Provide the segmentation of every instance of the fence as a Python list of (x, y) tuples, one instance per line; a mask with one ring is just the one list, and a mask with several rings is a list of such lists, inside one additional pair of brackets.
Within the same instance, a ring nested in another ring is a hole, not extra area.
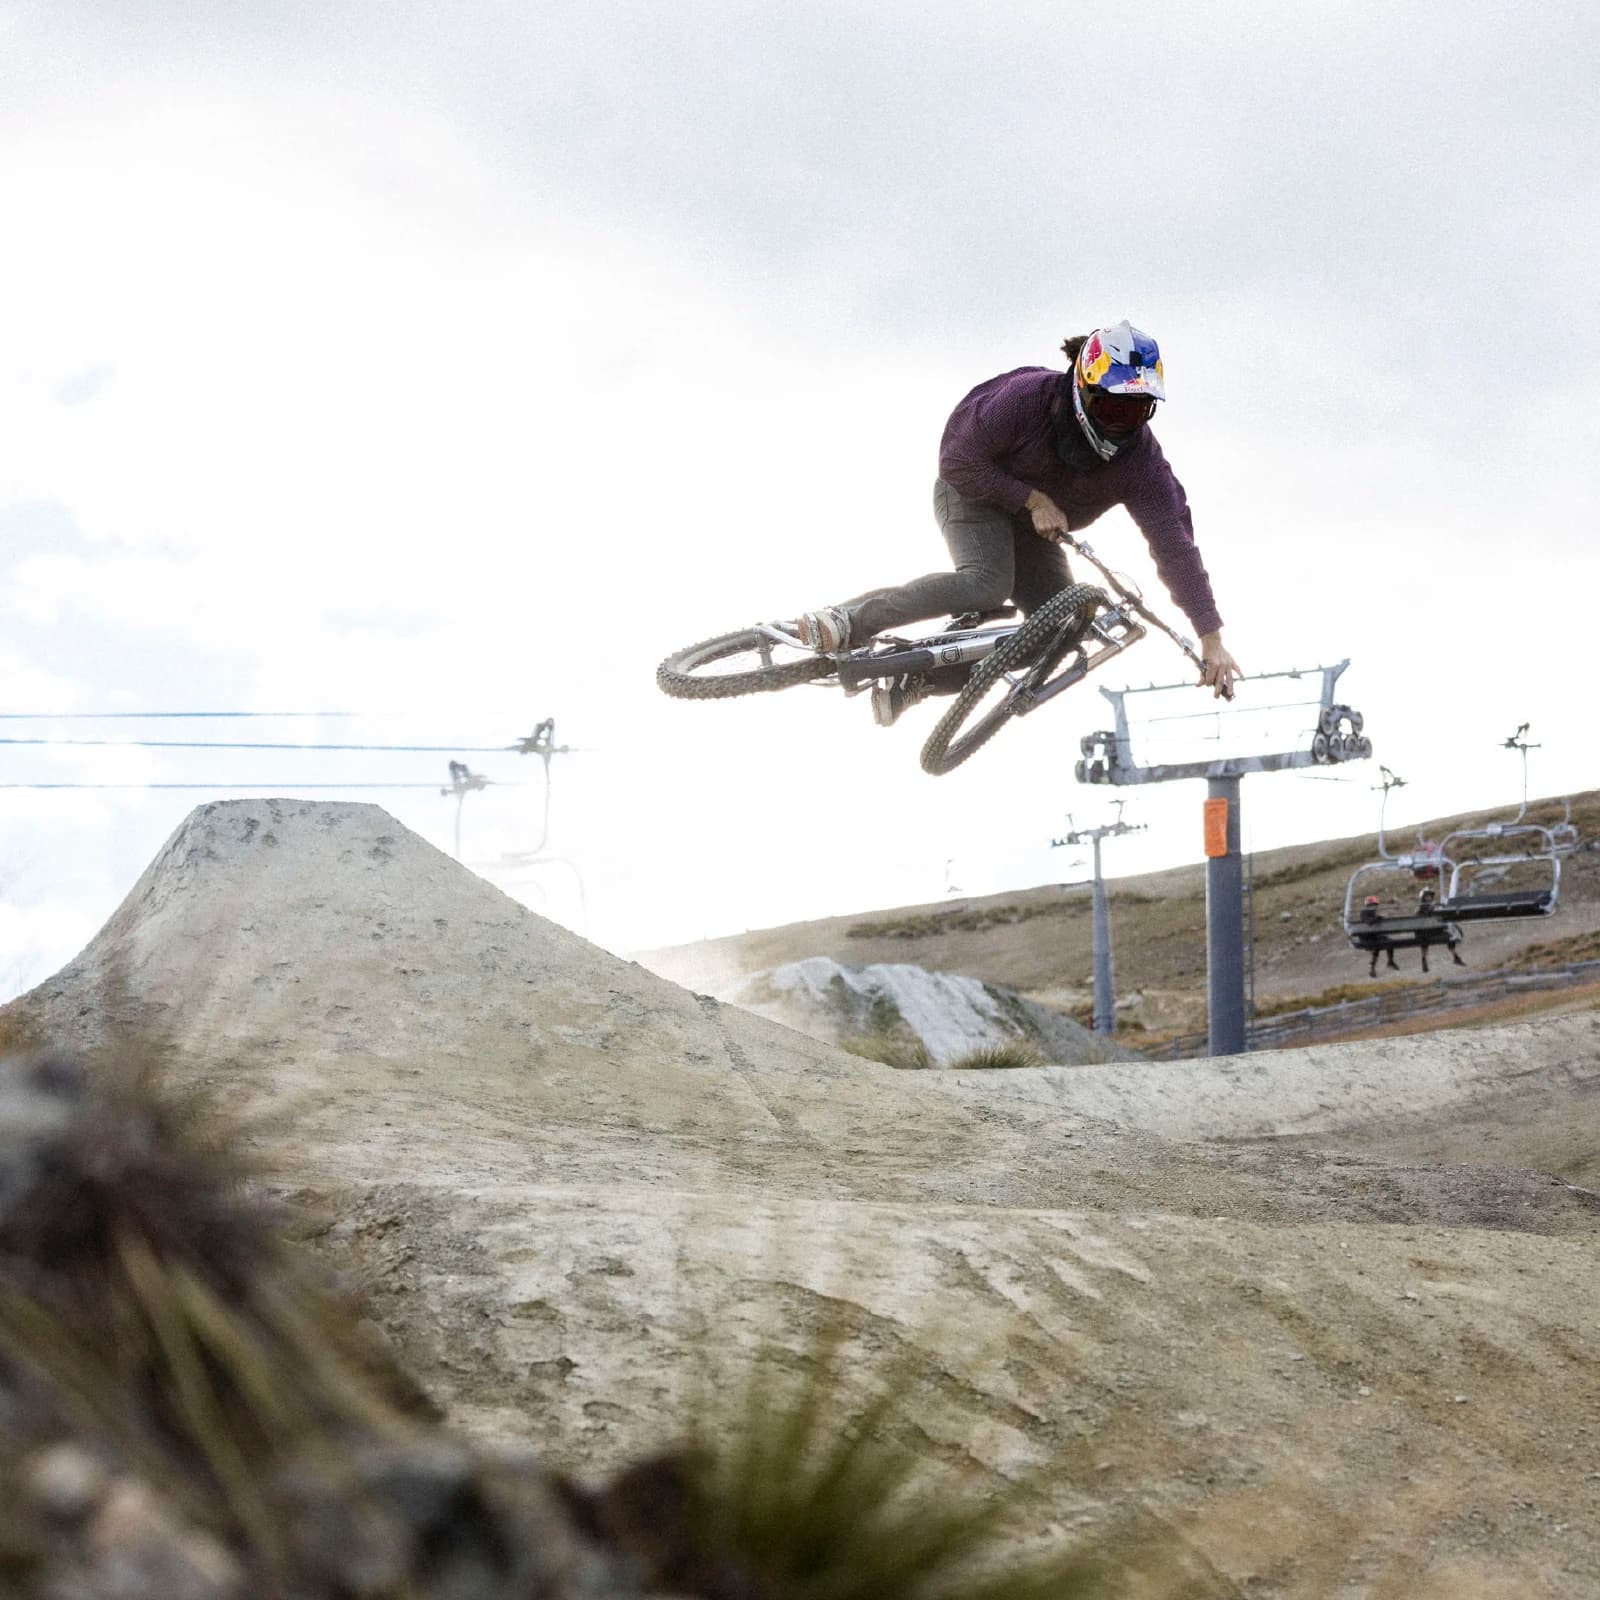
[[(1250, 1022), (1247, 1026), (1247, 1048), (1252, 1050), (1280, 1048), (1309, 1042), (1328, 1034), (1349, 1032), (1436, 1012), (1484, 1004), (1507, 996), (1573, 985), (1587, 981), (1600, 981), (1600, 959), (1526, 972), (1501, 970), (1462, 979), (1387, 989), (1368, 998), (1286, 1013)], [(1205, 1055), (1209, 1036), (1204, 1032), (1180, 1036), (1140, 1052), (1149, 1059), (1169, 1060)]]

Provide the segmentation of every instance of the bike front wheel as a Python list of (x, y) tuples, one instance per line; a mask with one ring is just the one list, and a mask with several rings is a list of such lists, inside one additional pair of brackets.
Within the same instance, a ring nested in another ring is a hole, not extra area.
[(1086, 633), (1098, 607), (1108, 603), (1104, 591), (1087, 585), (1072, 585), (1053, 596), (974, 668), (957, 698), (933, 730), (921, 752), (921, 767), (932, 775), (943, 775), (963, 763), (993, 738), (1007, 720), (1030, 707), (1033, 697), (1050, 682)]
[(726, 698), (778, 690), (820, 678), (835, 670), (833, 660), (780, 637), (777, 631), (756, 626), (708, 639), (669, 655), (656, 669), (657, 687), (670, 696), (683, 699)]

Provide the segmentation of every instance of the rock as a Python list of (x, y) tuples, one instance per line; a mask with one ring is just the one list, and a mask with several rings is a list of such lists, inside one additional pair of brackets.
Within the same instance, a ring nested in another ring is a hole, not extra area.
[(998, 985), (957, 974), (930, 971), (909, 963), (886, 963), (855, 967), (817, 956), (752, 975), (726, 992), (728, 1001), (823, 1040), (848, 1046), (858, 1041), (901, 1038), (921, 1046), (932, 1066), (947, 1066), (980, 1050), (1021, 1044), (1037, 1052), (1041, 1062), (1068, 1065), (1127, 1058), (1134, 1053), (1094, 1034), (1077, 1022)]

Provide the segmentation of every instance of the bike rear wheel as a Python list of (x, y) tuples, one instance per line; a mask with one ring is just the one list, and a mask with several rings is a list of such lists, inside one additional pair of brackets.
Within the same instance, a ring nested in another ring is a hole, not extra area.
[(771, 630), (751, 627), (696, 643), (669, 656), (656, 668), (657, 687), (670, 696), (683, 699), (726, 698), (778, 690), (824, 677), (835, 669), (832, 659), (776, 637)]
[(973, 669), (963, 689), (928, 738), (921, 752), (921, 767), (932, 775), (949, 773), (988, 743), (1008, 720), (1028, 708), (1034, 695), (1047, 685), (1087, 631), (1098, 607), (1108, 603), (1104, 592), (1088, 585), (1073, 585), (1057, 593)]

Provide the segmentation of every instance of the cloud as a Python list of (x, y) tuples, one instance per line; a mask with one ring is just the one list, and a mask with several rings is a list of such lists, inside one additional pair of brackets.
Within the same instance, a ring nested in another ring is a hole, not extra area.
[[(1558, 6), (1509, 28), (1497, 7), (1129, 7), (1082, 30), (1056, 7), (644, 5), (438, 8), (397, 0), (382, 6), (84, 6), (14, 15), (1, 199), (17, 248), (0, 260), (0, 289), (31, 314), (0, 327), (0, 501), (9, 506), (6, 608), (36, 670), (13, 703), (110, 705), (203, 691), (241, 706), (391, 710), (492, 743), (551, 713), (584, 752), (559, 776), (556, 843), (586, 866), (594, 925), (629, 943), (628, 927), (761, 922), (862, 901), (936, 897), (953, 853), (969, 886), (1062, 871), (1046, 840), (1065, 810), (1098, 802), (1071, 785), (1077, 739), (1104, 717), (1096, 695), (1010, 731), (969, 772), (935, 784), (916, 771), (914, 730), (871, 730), (862, 705), (806, 692), (747, 707), (669, 706), (650, 681), (659, 656), (692, 639), (944, 564), (927, 502), (938, 433), (954, 400), (990, 372), (1051, 358), (1062, 334), (1127, 313), (1163, 338), (1174, 395), (1159, 430), (1190, 494), (1235, 651), (1257, 670), (1353, 656), (1349, 685), (1385, 758), (1437, 766), (1443, 811), (1506, 789), (1477, 743), (1534, 711), (1550, 725), (1552, 784), (1575, 776), (1582, 730), (1596, 474), (1596, 325), (1586, 284), (1597, 224), (1589, 12)], [(1367, 815), (1359, 792), (1284, 779), (1251, 790), (1261, 838), (1313, 824), (1357, 832)], [(527, 847), (535, 820), (514, 758), (462, 810), (488, 854)], [(1116, 515), (1096, 529), (1096, 546), (1164, 603), (1135, 530)], [(427, 794), (393, 803), (436, 842), (450, 840), (454, 802)], [(1174, 818), (1162, 849), (1191, 854), (1182, 797), (1144, 797)], [(1154, 640), (1129, 671), (1176, 677), (1178, 658)], [(157, 808), (122, 835), (130, 854), (159, 841)], [(739, 868), (713, 882), (699, 864), (722, 852)]]

